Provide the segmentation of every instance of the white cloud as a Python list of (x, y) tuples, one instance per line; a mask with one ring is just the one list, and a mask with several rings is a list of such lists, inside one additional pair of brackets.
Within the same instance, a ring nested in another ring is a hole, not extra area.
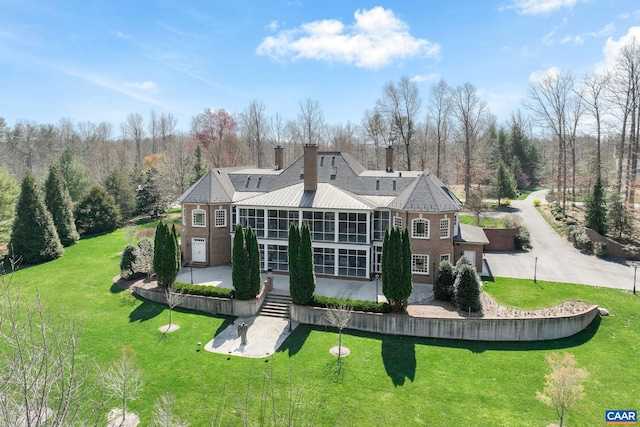
[(606, 25), (606, 26), (599, 30), (594, 32), (589, 33), (588, 35), (592, 37), (602, 37), (607, 36), (613, 33), (615, 29), (615, 25), (612, 23), (610, 23)]
[(580, 36), (573, 36), (569, 35), (564, 37), (561, 41), (561, 43), (566, 44), (572, 44), (576, 46), (580, 46), (584, 43), (584, 39)]
[(153, 92), (157, 91), (158, 88), (155, 82), (151, 81), (145, 81), (143, 82), (125, 82), (124, 85), (126, 87), (141, 91), (146, 91)]
[(561, 73), (561, 69), (557, 67), (552, 67), (546, 70), (538, 70), (531, 73), (529, 77), (529, 81), (534, 84), (539, 82), (543, 79), (548, 76), (559, 76)]
[(431, 74), (420, 75), (416, 75), (410, 79), (413, 82), (419, 83), (427, 81), (433, 81), (438, 79), (439, 78), (439, 74), (435, 73), (429, 73)]
[(293, 30), (283, 30), (275, 36), (265, 37), (255, 52), (259, 55), (266, 55), (276, 60), (293, 59), (314, 59), (319, 61), (348, 63), (364, 68), (378, 68), (400, 59), (419, 56), (428, 57), (438, 57), (440, 53), (440, 46), (425, 39), (414, 38), (409, 32), (407, 24), (395, 16), (392, 10), (378, 7), (368, 10), (357, 10), (354, 15), (355, 23), (348, 26), (337, 20), (323, 20), (306, 23)]
[(566, 7), (571, 8), (577, 3), (586, 1), (588, 0), (514, 0), (511, 6), (507, 6), (507, 9), (514, 9), (521, 14), (533, 14), (548, 13)]
[(130, 37), (126, 34), (118, 30), (118, 31), (113, 32), (113, 36), (114, 34), (117, 38), (121, 38), (126, 39)]
[(596, 72), (602, 72), (613, 68), (617, 57), (621, 49), (634, 43), (639, 46), (640, 42), (640, 26), (629, 27), (627, 33), (616, 40), (611, 37), (608, 38), (603, 48), (604, 60), (596, 66)]
[(272, 20), (265, 28), (273, 32), (275, 32), (279, 29), (280, 25), (280, 21), (276, 20)]
[(555, 31), (552, 31), (548, 33), (542, 38), (542, 43), (546, 45), (552, 45), (553, 43), (553, 37), (555, 33)]

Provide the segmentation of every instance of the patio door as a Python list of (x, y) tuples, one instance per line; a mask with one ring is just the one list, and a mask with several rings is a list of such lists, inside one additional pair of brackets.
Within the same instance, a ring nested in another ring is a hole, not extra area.
[(471, 263), (475, 268), (476, 265), (476, 252), (474, 251), (464, 251), (464, 255)]
[(206, 263), (206, 239), (202, 238), (192, 238), (192, 263)]

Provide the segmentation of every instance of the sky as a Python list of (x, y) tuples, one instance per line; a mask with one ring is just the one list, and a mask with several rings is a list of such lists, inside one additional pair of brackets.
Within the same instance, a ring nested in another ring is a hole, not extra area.
[(611, 62), (617, 48), (634, 35), (640, 40), (640, 3), (635, 0), (434, 0), (408, 1), (296, 0), (242, 1), (134, 0), (0, 0), (0, 114), (10, 127), (20, 120), (57, 124), (60, 119), (113, 123), (115, 133), (129, 113), (139, 113), (147, 120), (151, 111), (174, 114), (179, 130), (189, 131), (192, 117), (211, 107), (240, 115), (254, 99), (264, 102), (267, 116), (278, 114), (286, 120), (296, 120), (302, 103), (309, 99), (317, 101), (327, 124), (361, 123), (364, 111), (375, 107), (385, 84), (408, 77), (418, 84), (426, 108), (430, 87), (442, 79), (453, 87), (470, 82), (501, 123), (522, 106), (531, 82), (548, 71), (567, 70), (579, 79)]

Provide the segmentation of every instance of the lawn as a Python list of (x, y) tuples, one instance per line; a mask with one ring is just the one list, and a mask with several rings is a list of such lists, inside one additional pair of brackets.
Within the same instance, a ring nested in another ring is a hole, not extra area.
[(504, 223), (502, 218), (496, 217), (480, 216), (478, 224), (478, 217), (471, 215), (460, 215), (460, 223), (466, 224), (488, 228), (504, 228)]
[(168, 322), (167, 307), (138, 299), (114, 285), (112, 279), (118, 272), (119, 254), (126, 244), (125, 233), (121, 230), (111, 234), (84, 240), (67, 250), (61, 259), (38, 266), (21, 269), (14, 278), (20, 285), (24, 301), (38, 292), (51, 309), (68, 311), (83, 319), (84, 327), (80, 350), (102, 365), (116, 358), (122, 346), (131, 346), (137, 353), (136, 364), (142, 372), (145, 383), (142, 396), (128, 407), (140, 415), (144, 425), (150, 425), (154, 400), (169, 390), (176, 398), (176, 412), (193, 425), (244, 425), (245, 414), (254, 425), (274, 407), (287, 418), (296, 419), (298, 425), (313, 419), (320, 425), (539, 426), (557, 421), (554, 411), (536, 400), (535, 393), (543, 388), (547, 366), (544, 355), (557, 351), (573, 353), (581, 366), (591, 373), (585, 385), (586, 396), (579, 409), (569, 413), (565, 421), (570, 426), (602, 425), (605, 409), (640, 409), (640, 321), (640, 299), (627, 292), (574, 285), (497, 278), (485, 285), (485, 290), (503, 304), (526, 308), (547, 306), (569, 299), (578, 299), (598, 304), (609, 309), (612, 315), (596, 321), (584, 332), (566, 339), (533, 343), (493, 343), (401, 337), (346, 331), (343, 341), (352, 350), (340, 370), (328, 350), (338, 342), (337, 330), (300, 325), (278, 352), (263, 359), (247, 359), (198, 351), (197, 342), (206, 342), (220, 329), (226, 326), (231, 319), (185, 311), (174, 312), (173, 319), (181, 328), (164, 337), (158, 328)]

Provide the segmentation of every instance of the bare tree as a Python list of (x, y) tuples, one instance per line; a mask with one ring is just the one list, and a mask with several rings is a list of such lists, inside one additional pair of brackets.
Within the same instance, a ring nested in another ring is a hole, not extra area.
[(372, 110), (366, 110), (362, 122), (362, 129), (367, 142), (372, 142), (374, 147), (374, 157), (373, 166), (377, 170), (381, 170), (380, 159), (383, 154), (381, 148), (383, 148), (391, 145), (392, 143), (389, 139), (389, 128), (388, 123), (380, 110), (377, 107)]
[(177, 119), (170, 113), (166, 114), (162, 114), (159, 120), (159, 124), (160, 150), (167, 150), (169, 145), (173, 141), (175, 134), (175, 129), (177, 125)]
[(601, 156), (602, 122), (603, 117), (608, 111), (608, 106), (605, 98), (604, 93), (611, 78), (610, 73), (604, 74), (595, 74), (591, 76), (585, 76), (584, 83), (585, 87), (585, 91), (580, 93), (586, 110), (594, 119), (596, 123), (596, 173), (599, 178), (601, 175), (601, 167), (602, 163)]
[(352, 307), (344, 304), (340, 304), (328, 309), (325, 314), (326, 320), (332, 325), (338, 329), (339, 333), (338, 358), (342, 358), (342, 333), (343, 329), (347, 327), (351, 320), (352, 319), (353, 311)]
[(151, 147), (152, 153), (157, 153), (157, 145), (160, 125), (158, 117), (155, 111), (151, 109), (150, 113), (148, 126), (148, 130), (152, 145)]
[(417, 126), (417, 119), (420, 112), (422, 100), (416, 83), (412, 81), (407, 77), (403, 76), (396, 86), (391, 82), (384, 86), (382, 98), (378, 100), (377, 105), (382, 113), (387, 117), (391, 125), (391, 130), (397, 131), (405, 150), (407, 170), (412, 170), (411, 158), (412, 154), (412, 146)]
[(544, 75), (538, 82), (532, 83), (529, 89), (529, 100), (525, 105), (534, 115), (538, 122), (552, 131), (554, 136), (557, 140), (557, 180), (556, 185), (558, 192), (561, 196), (562, 206), (563, 212), (566, 208), (567, 167), (566, 152), (570, 119), (568, 118), (570, 97), (573, 92), (573, 78), (570, 73), (562, 72), (551, 72)]
[(469, 197), (472, 182), (473, 160), (474, 154), (485, 134), (490, 128), (494, 120), (489, 111), (486, 102), (480, 100), (477, 94), (476, 89), (471, 83), (466, 83), (456, 88), (452, 93), (452, 113), (458, 122), (459, 126), (460, 139), (463, 145), (464, 161), (464, 180), (465, 200)]
[(265, 113), (266, 108), (264, 104), (261, 100), (253, 99), (250, 103), (249, 107), (240, 115), (241, 127), (246, 139), (247, 146), (249, 147), (252, 156), (256, 163), (257, 168), (263, 168), (263, 158), (264, 144), (269, 133), (269, 125)]
[(106, 393), (110, 396), (120, 401), (121, 408), (121, 420), (119, 425), (122, 426), (127, 422), (127, 415), (126, 411), (127, 403), (138, 398), (143, 386), (143, 382), (141, 373), (135, 366), (135, 361), (136, 353), (129, 347), (123, 347), (119, 358), (112, 362), (105, 372), (102, 375), (103, 383)]
[(158, 398), (154, 405), (153, 421), (152, 425), (155, 427), (187, 427), (189, 424), (174, 414), (173, 408), (175, 403), (175, 399), (171, 393), (165, 393)]
[(169, 324), (165, 327), (163, 332), (172, 332), (172, 313), (174, 308), (178, 306), (186, 299), (187, 295), (183, 290), (178, 290), (172, 285), (165, 288), (165, 296), (167, 304), (169, 308)]
[(132, 113), (127, 116), (126, 121), (122, 124), (123, 136), (132, 138), (135, 142), (136, 156), (136, 165), (142, 165), (142, 157), (141, 148), (142, 140), (144, 136), (144, 125), (142, 116), (138, 113)]
[(305, 145), (320, 145), (321, 141), (322, 130), (324, 123), (324, 116), (318, 102), (307, 98), (304, 102), (300, 101), (299, 106), (298, 121), (299, 133)]
[[(71, 425), (86, 425), (96, 423), (102, 410), (102, 402), (94, 400), (93, 396), (99, 396), (90, 375), (92, 366), (87, 358), (79, 357), (79, 347), (82, 324), (75, 319), (64, 314), (68, 310), (56, 309), (56, 315), (51, 314), (36, 295), (35, 301), (22, 301), (19, 289), (12, 281), (13, 274), (4, 275), (0, 269), (0, 340), (3, 348), (0, 352), (0, 425), (12, 426)], [(18, 263), (11, 259), (14, 271)]]
[(445, 172), (446, 158), (446, 149), (448, 138), (450, 125), (451, 103), (451, 90), (448, 85), (444, 80), (440, 80), (439, 82), (431, 87), (430, 96), (430, 101), (428, 111), (428, 116), (431, 122), (436, 142), (436, 175), (445, 182), (447, 182), (447, 177)]
[(573, 355), (567, 352), (563, 357), (556, 353), (546, 357), (548, 363), (551, 370), (550, 374), (545, 375), (546, 381), (544, 391), (536, 393), (536, 398), (545, 404), (554, 408), (559, 418), (559, 427), (563, 426), (564, 419), (568, 411), (579, 401), (584, 397), (584, 389), (582, 383), (588, 376), (588, 372), (582, 368), (577, 368), (577, 363)]

